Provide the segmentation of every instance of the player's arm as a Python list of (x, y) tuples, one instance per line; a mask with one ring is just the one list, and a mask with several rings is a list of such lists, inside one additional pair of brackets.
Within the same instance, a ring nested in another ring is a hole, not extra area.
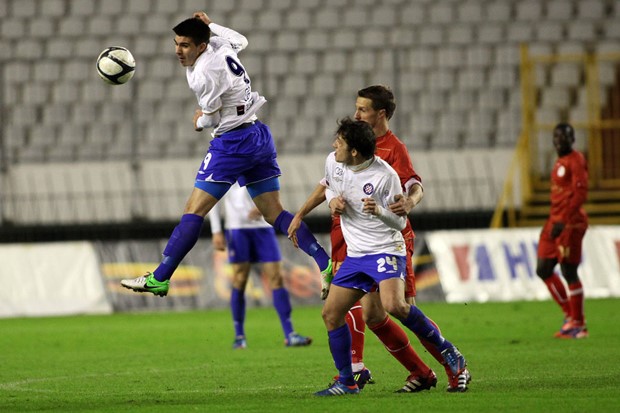
[(205, 12), (200, 11), (193, 13), (193, 17), (199, 19), (209, 26), (211, 33), (229, 42), (232, 48), (237, 52), (238, 52), (246, 48), (248, 44), (247, 38), (241, 34), (231, 29), (217, 24), (213, 22)]
[(394, 203), (390, 205), (390, 210), (398, 215), (404, 216), (408, 215), (413, 208), (422, 200), (424, 194), (421, 177), (415, 171), (408, 151), (403, 142), (393, 148), (394, 154), (394, 159), (391, 165), (398, 175), (402, 186), (404, 189), (404, 196), (398, 197)]
[(226, 243), (224, 234), (222, 228), (222, 224), (220, 210), (220, 203), (218, 202), (209, 212), (209, 217), (212, 236), (212, 241), (214, 249), (220, 251), (224, 251), (226, 248)]
[[(403, 216), (408, 215), (411, 210), (421, 201), (424, 195), (423, 187), (420, 181), (412, 179), (408, 189), (406, 192), (408, 194), (406, 195), (397, 196), (394, 203), (390, 204), (389, 207), (390, 211), (398, 215)], [(406, 186), (407, 189), (407, 183)]]
[(292, 240), (294, 245), (298, 248), (296, 233), (300, 227), (304, 217), (319, 205), (325, 201), (326, 197), (326, 187), (320, 182), (315, 188), (311, 194), (307, 199), (302, 206), (296, 213), (288, 229), (288, 238)]
[(575, 163), (572, 165), (571, 176), (571, 196), (565, 214), (565, 222), (582, 207), (587, 198), (588, 174), (586, 166), (580, 163)]
[(220, 115), (219, 111), (212, 113), (206, 113), (201, 109), (196, 109), (193, 120), (195, 131), (199, 132), (206, 128), (210, 128), (216, 126), (220, 121)]
[[(388, 226), (396, 230), (401, 231), (406, 227), (407, 217), (398, 215), (390, 210), (389, 205), (394, 203), (387, 202), (384, 200), (385, 206), (381, 205), (377, 200), (371, 197), (363, 198), (363, 212), (371, 214), (375, 216)], [(398, 177), (395, 173), (392, 175), (388, 175), (385, 184), (385, 189), (387, 189), (387, 196), (385, 199), (389, 199), (393, 200), (400, 196), (402, 197), (402, 191)], [(378, 189), (376, 193), (380, 194), (384, 193), (384, 189)]]
[(587, 192), (588, 174), (586, 166), (580, 163), (575, 163), (571, 165), (571, 195), (565, 210), (562, 215), (562, 220), (553, 224), (551, 231), (551, 238), (553, 239), (559, 236), (566, 226), (566, 223), (572, 220), (573, 215), (577, 214), (579, 210), (583, 205), (587, 198)]

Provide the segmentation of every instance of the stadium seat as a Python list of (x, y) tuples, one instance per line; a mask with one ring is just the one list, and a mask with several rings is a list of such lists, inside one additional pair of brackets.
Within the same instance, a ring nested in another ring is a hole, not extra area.
[(373, 9), (371, 12), (371, 18), (373, 27), (378, 27), (382, 29), (389, 28), (393, 26), (395, 21), (397, 21), (400, 10), (397, 10), (389, 5), (386, 4), (382, 7), (378, 9)]
[(483, 44), (490, 44), (503, 43), (504, 39), (505, 26), (501, 24), (497, 23), (490, 23), (482, 26), (478, 28), (478, 41)]
[(536, 33), (536, 38), (541, 41), (546, 41), (555, 42), (560, 41), (563, 37), (564, 33), (564, 29), (562, 23), (558, 22), (550, 21), (541, 25), (537, 25), (535, 29)]
[(501, 67), (496, 67), (490, 70), (489, 77), (489, 86), (497, 88), (512, 89), (517, 86), (517, 69), (514, 67), (507, 67), (509, 66)]
[(341, 29), (334, 33), (333, 37), (331, 47), (339, 49), (342, 52), (349, 50), (355, 49), (358, 43), (357, 42), (358, 34), (357, 30), (346, 28), (348, 29)]
[(577, 64), (567, 63), (563, 63), (555, 65), (551, 69), (551, 84), (555, 86), (571, 87), (575, 87), (582, 83), (582, 70), (581, 66)]
[(448, 28), (448, 32), (447, 39), (448, 43), (457, 45), (468, 46), (474, 43), (474, 27), (470, 25), (458, 24)]
[(51, 18), (47, 17), (43, 17), (38, 20), (37, 24), (29, 25), (28, 36), (29, 36), (43, 40), (47, 38), (50, 38), (56, 35), (55, 25), (55, 21)]
[(477, 23), (483, 21), (483, 3), (479, 1), (473, 1), (468, 1), (460, 2), (457, 6), (457, 10), (458, 20), (463, 22), (472, 23)]
[(446, 24), (454, 22), (454, 12), (453, 3), (449, 2), (435, 2), (430, 5), (429, 10), (429, 18), (431, 23)]
[(62, 0), (47, 0), (47, 1), (39, 3), (39, 7), (38, 12), (40, 12), (42, 16), (51, 17), (62, 17), (65, 13), (65, 2)]
[(335, 29), (340, 27), (341, 19), (342, 17), (340, 16), (339, 9), (335, 8), (326, 7), (318, 10), (315, 15), (315, 28), (319, 30)]
[(534, 0), (523, 0), (515, 3), (516, 11), (516, 15), (517, 19), (530, 22), (539, 20), (543, 17), (544, 13), (544, 3)]
[(437, 52), (437, 63), (439, 67), (453, 69), (462, 67), (465, 60), (465, 52), (462, 47), (456, 46), (452, 46), (448, 47), (444, 47), (440, 48)]
[[(495, 22), (506, 22), (512, 19), (513, 15), (512, 8), (512, 3), (501, 0), (496, 0), (493, 2), (487, 4), (486, 9), (486, 16), (488, 21)], [(500, 39), (497, 39), (498, 42)]]
[(551, 0), (547, 3), (546, 12), (546, 19), (550, 21), (569, 21), (573, 17), (574, 9), (574, 1), (558, 0)]
[(414, 26), (419, 25), (424, 22), (427, 17), (426, 12), (424, 7), (421, 3), (417, 2), (409, 2), (400, 10), (400, 14), (401, 22), (405, 25), (412, 25)]
[(523, 22), (515, 22), (509, 25), (507, 31), (507, 40), (513, 42), (528, 42), (534, 39), (534, 27), (531, 21), (527, 21)]
[(28, 83), (23, 86), (23, 94), (22, 98), (24, 103), (30, 105), (40, 105), (48, 102), (50, 93), (50, 89), (48, 85), (44, 83), (38, 82), (31, 82), (33, 83)]
[(593, 20), (600, 19), (605, 17), (605, 6), (601, 0), (581, 0), (576, 2), (577, 10), (577, 15), (580, 19), (589, 20)]
[[(325, 51), (325, 45), (331, 44), (331, 38), (329, 33), (322, 31), (310, 31), (303, 36), (303, 48), (308, 50), (317, 51)], [(330, 66), (327, 66), (322, 69), (326, 70), (330, 68)], [(330, 53), (329, 49), (326, 53)]]
[(310, 29), (313, 21), (312, 18), (312, 13), (307, 9), (293, 9), (285, 13), (286, 14), (284, 18), (285, 22), (285, 27), (290, 30), (306, 30)]
[[(255, 20), (256, 14), (252, 12), (245, 10), (239, 10), (238, 12), (234, 13), (230, 17), (230, 26), (235, 28), (239, 33), (245, 33), (256, 28)], [(268, 28), (267, 32), (273, 30), (273, 28)]]
[(419, 44), (429, 46), (436, 46), (442, 43), (444, 39), (444, 33), (443, 29), (439, 26), (432, 26), (423, 26), (419, 31)]
[(332, 96), (336, 93), (337, 87), (337, 79), (335, 75), (330, 73), (319, 73), (312, 77), (311, 95), (319, 97)]
[(47, 124), (55, 126), (64, 125), (66, 121), (70, 114), (70, 107), (67, 105), (58, 105), (50, 105), (43, 108), (42, 119), (42, 124)]
[(343, 13), (343, 19), (341, 23), (344, 27), (356, 29), (365, 28), (368, 26), (368, 22), (373, 18), (368, 14), (366, 10), (362, 8), (351, 8), (349, 9), (345, 9)]
[(561, 109), (566, 109), (570, 106), (571, 100), (570, 89), (563, 87), (550, 87), (542, 90), (541, 106), (554, 108)]
[(570, 24), (567, 28), (568, 34), (568, 38), (572, 40), (587, 41), (592, 40), (596, 38), (596, 31), (594, 23), (590, 21), (577, 21)]
[(12, 4), (11, 15), (14, 17), (34, 17), (37, 12), (37, 8), (38, 4), (33, 0), (27, 0), (23, 1), (15, 2)]

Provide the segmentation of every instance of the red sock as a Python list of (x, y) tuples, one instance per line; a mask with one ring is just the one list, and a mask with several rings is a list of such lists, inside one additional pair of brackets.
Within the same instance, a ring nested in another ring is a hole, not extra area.
[(582, 282), (578, 281), (574, 283), (568, 285), (570, 297), (569, 299), (570, 303), (570, 315), (573, 321), (581, 326), (585, 322), (583, 310), (584, 298), (583, 288), (581, 283)]
[[(446, 364), (444, 359), (437, 347), (422, 337), (416, 335), (420, 342), (431, 355), (443, 366), (450, 378), (452, 374), (450, 367)], [(431, 319), (427, 317), (430, 322), (437, 328), (437, 330), (441, 333), (439, 328), (437, 324)]]
[(418, 355), (413, 348), (405, 331), (388, 316), (384, 321), (376, 325), (369, 327), (385, 346), (392, 356), (396, 358), (408, 371), (425, 376), (430, 373), (430, 369)]
[(553, 275), (544, 280), (544, 284), (545, 283), (552, 297), (561, 308), (564, 313), (566, 318), (571, 317), (571, 304), (569, 301), (567, 292), (563, 282), (560, 276), (556, 272)]
[(352, 363), (363, 363), (363, 358), (365, 335), (365, 329), (366, 325), (363, 320), (362, 309), (359, 300), (349, 311), (345, 317), (345, 320), (348, 325), (352, 338), (351, 353), (352, 351)]

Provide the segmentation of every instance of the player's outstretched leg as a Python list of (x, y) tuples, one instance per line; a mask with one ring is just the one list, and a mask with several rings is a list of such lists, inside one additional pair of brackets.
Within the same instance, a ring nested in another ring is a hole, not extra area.
[(126, 288), (130, 289), (137, 292), (148, 292), (153, 294), (157, 296), (163, 297), (167, 295), (169, 287), (170, 280), (159, 281), (154, 277), (153, 273), (149, 273), (134, 279), (125, 279), (121, 280), (121, 285)]
[(149, 292), (159, 296), (166, 296), (168, 291), (170, 278), (182, 260), (193, 247), (196, 243), (200, 234), (204, 220), (202, 216), (194, 214), (184, 214), (179, 223), (175, 228), (163, 252), (163, 259), (155, 271), (134, 279), (125, 279), (121, 280), (121, 285), (126, 288), (131, 289), (137, 292)]
[[(423, 337), (440, 351), (443, 358), (446, 364), (450, 369), (453, 378), (458, 382), (459, 376), (463, 375), (466, 369), (467, 363), (464, 357), (454, 345), (443, 337), (436, 326), (432, 323), (428, 319), (421, 310), (412, 304), (408, 317), (404, 320), (400, 321), (418, 336)], [(466, 381), (472, 380), (470, 376)]]

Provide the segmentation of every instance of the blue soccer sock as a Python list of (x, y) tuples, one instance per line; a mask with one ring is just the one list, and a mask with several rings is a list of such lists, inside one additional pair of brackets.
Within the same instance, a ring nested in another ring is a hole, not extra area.
[(244, 324), (246, 311), (246, 305), (244, 291), (236, 288), (232, 288), (230, 302), (231, 310), (235, 332), (235, 337), (245, 336), (244, 328)]
[[(302, 222), (300, 227), (297, 231), (297, 236), (299, 247), (314, 259), (321, 271), (325, 270), (329, 264), (329, 256), (318, 242), (312, 233), (304, 222)], [(276, 230), (285, 235), (288, 235), (288, 228), (294, 216), (289, 212), (284, 209), (276, 219), (273, 226)]]
[(402, 324), (414, 332), (417, 336), (426, 340), (435, 346), (440, 351), (453, 347), (452, 343), (451, 343), (443, 337), (437, 327), (432, 323), (429, 320), (421, 310), (414, 305), (411, 305), (409, 315), (405, 320), (401, 320)]
[(163, 252), (163, 259), (160, 264), (153, 273), (156, 280), (163, 281), (170, 279), (178, 266), (187, 253), (191, 250), (198, 240), (204, 220), (201, 216), (193, 214), (184, 214), (179, 223), (175, 228)]
[(344, 325), (328, 332), (328, 338), (329, 346), (335, 365), (339, 372), (339, 381), (344, 384), (350, 386), (355, 385), (355, 381), (352, 370), (351, 341), (352, 343), (351, 335), (347, 324), (345, 323)]
[(292, 308), (288, 291), (282, 287), (283, 288), (274, 289), (272, 293), (274, 306), (278, 314), (284, 334), (285, 338), (288, 338), (290, 334), (294, 331), (290, 317), (291, 317)]

